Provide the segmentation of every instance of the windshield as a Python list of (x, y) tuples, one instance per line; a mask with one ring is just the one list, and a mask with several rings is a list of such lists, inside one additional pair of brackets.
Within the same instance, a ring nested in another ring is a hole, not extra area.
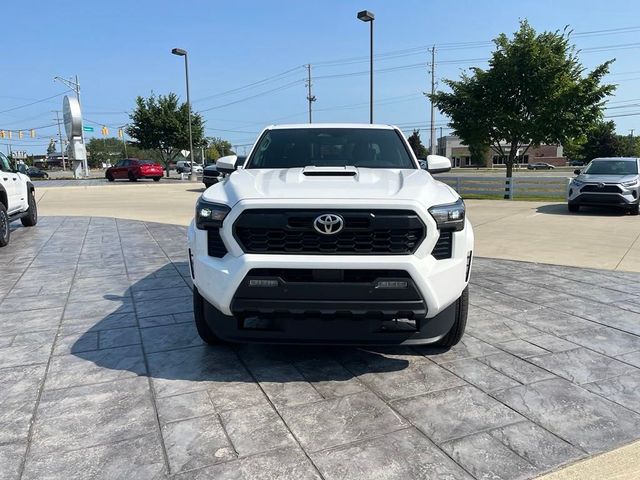
[(638, 168), (637, 161), (611, 160), (593, 160), (587, 167), (583, 173), (587, 174), (612, 175), (621, 175), (638, 174)]
[(399, 135), (395, 130), (387, 129), (347, 128), (302, 128), (298, 129), (276, 129), (268, 131), (261, 137), (250, 158), (246, 168), (292, 168), (310, 166), (324, 167), (337, 166), (349, 166), (375, 168), (416, 169), (416, 167)]
[(151, 160), (140, 160), (139, 159), (138, 164), (143, 165), (147, 165), (151, 164), (152, 165), (156, 163), (155, 161)]

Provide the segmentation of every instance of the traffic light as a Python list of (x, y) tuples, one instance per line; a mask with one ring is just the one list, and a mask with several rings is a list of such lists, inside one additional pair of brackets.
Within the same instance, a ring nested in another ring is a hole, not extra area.
[(4, 130), (0, 130), (0, 138), (4, 139), (6, 136), (6, 132)]
[(119, 138), (123, 138), (123, 129), (119, 128), (121, 129), (118, 129), (118, 136)]
[(21, 139), (23, 138), (23, 133), (20, 129), (18, 132), (18, 136), (20, 140)]
[(35, 139), (36, 135), (35, 129), (31, 129), (30, 132), (30, 137)]
[(12, 131), (10, 130), (8, 130), (8, 139), (11, 139), (12, 137)]
[(109, 133), (109, 131), (107, 127), (105, 126), (103, 126), (101, 130), (103, 136), (107, 136)]

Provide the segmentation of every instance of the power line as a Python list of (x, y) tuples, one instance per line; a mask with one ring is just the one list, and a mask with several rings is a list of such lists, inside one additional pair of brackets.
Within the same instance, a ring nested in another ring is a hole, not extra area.
[(245, 89), (250, 88), (255, 86), (259, 86), (277, 80), (281, 80), (293, 73), (300, 70), (301, 66), (297, 66), (295, 67), (280, 73), (246, 85), (222, 92), (197, 99), (192, 102), (193, 103), (199, 102), (211, 99), (216, 98), (239, 92)]
[(30, 103), (17, 106), (1, 111), (0, 110), (0, 114), (1, 114), (28, 107), (33, 105), (47, 101), (60, 96), (64, 95), (70, 91), (71, 90), (66, 90), (65, 92), (59, 93), (55, 95), (31, 102)]
[(239, 99), (234, 101), (208, 108), (204, 109), (200, 109), (198, 113), (201, 113), (230, 106), (239, 103), (271, 93), (287, 89), (295, 85), (299, 85), (305, 80), (297, 80), (276, 88), (269, 90), (247, 97)]

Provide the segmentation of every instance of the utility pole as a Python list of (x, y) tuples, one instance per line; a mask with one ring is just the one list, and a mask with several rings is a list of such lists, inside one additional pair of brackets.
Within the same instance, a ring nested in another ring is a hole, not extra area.
[(435, 52), (436, 50), (435, 45), (431, 48), (431, 96), (430, 128), (431, 132), (430, 139), (430, 153), (435, 155), (435, 105), (433, 99), (433, 95), (435, 95)]
[(630, 136), (633, 138), (634, 137), (634, 133), (635, 129), (630, 129)]
[(63, 166), (63, 171), (66, 171), (66, 164), (64, 154), (63, 140), (61, 132), (61, 125), (59, 115), (59, 111), (55, 110), (57, 111), (53, 111), (56, 113), (56, 119), (58, 127), (58, 134), (60, 143), (61, 155), (62, 162)]
[(312, 123), (312, 103), (316, 101), (316, 97), (312, 95), (312, 91), (311, 70), (311, 64), (308, 64), (307, 67), (308, 75), (308, 79), (306, 83), (308, 90), (307, 101), (308, 99), (308, 109), (309, 123)]
[[(443, 137), (443, 128), (441, 125), (440, 130), (440, 134), (439, 138), (442, 139)], [(439, 154), (438, 152), (437, 154)]]

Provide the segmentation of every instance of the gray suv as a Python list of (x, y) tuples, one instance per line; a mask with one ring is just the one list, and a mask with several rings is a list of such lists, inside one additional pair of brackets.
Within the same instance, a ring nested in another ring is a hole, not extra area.
[(639, 179), (640, 163), (640, 158), (621, 158), (597, 158), (591, 161), (583, 171), (575, 169), (577, 176), (571, 182), (568, 189), (568, 209), (572, 212), (577, 212), (581, 206), (612, 206), (624, 208), (629, 211), (631, 215), (638, 215), (639, 211), (640, 177)]

